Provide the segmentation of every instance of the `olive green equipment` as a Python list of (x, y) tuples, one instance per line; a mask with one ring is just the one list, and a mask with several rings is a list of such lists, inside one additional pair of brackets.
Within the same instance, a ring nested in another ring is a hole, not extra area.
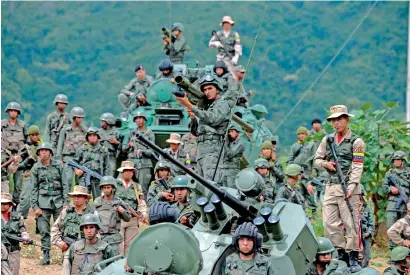
[(335, 249), (333, 245), (329, 239), (324, 237), (320, 237), (317, 239), (318, 245), (318, 250), (317, 254), (319, 254), (319, 255), (332, 253), (336, 250)]
[(116, 124), (116, 120), (115, 116), (111, 113), (103, 113), (100, 118), (100, 121), (104, 121), (109, 125), (114, 125)]
[(5, 112), (7, 113), (10, 110), (16, 110), (20, 115), (21, 111), (21, 107), (19, 103), (15, 102), (11, 102), (7, 104)]
[(392, 155), (392, 161), (395, 160), (404, 160), (402, 161), (407, 162), (406, 155), (406, 153), (402, 151), (395, 151)]
[(169, 41), (172, 43), (176, 42), (175, 41), (175, 38), (170, 31), (166, 27), (162, 27), (161, 30), (162, 34), (162, 38), (165, 39), (171, 40)]
[(294, 177), (299, 175), (299, 174), (303, 173), (303, 169), (300, 165), (296, 164), (289, 164), (285, 169), (284, 174), (288, 176)]

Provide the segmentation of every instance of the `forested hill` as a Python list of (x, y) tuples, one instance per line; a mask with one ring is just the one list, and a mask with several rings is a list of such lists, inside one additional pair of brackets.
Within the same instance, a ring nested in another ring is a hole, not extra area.
[[(66, 93), (70, 99), (69, 109), (76, 105), (83, 107), (87, 114), (86, 123), (97, 125), (101, 113), (108, 111), (118, 114), (121, 110), (117, 100), (118, 91), (133, 77), (136, 64), (144, 64), (150, 74), (154, 75), (160, 59), (164, 58), (160, 30), (162, 26), (169, 26), (171, 21), (185, 24), (185, 34), (191, 49), (186, 59), (198, 59), (202, 65), (214, 63), (216, 51), (207, 47), (213, 29), (217, 29), (222, 15), (231, 15), (237, 24), (235, 28), (241, 35), (245, 54), (239, 62), (245, 66), (265, 7), (265, 2), (166, 2), (2, 2), (2, 104), (3, 112), (8, 101), (15, 100), (21, 102), (24, 110), (24, 119), (30, 123), (37, 123), (44, 128), (46, 114), (53, 109), (52, 101), (56, 93)], [(373, 2), (271, 2), (252, 57), (245, 87), (257, 91), (251, 102), (267, 104), (271, 128), (281, 121), (326, 65), (360, 21)], [(294, 141), (296, 128), (301, 125), (309, 126), (312, 117), (324, 117), (329, 106), (336, 104), (347, 104), (352, 110), (369, 101), (377, 107), (385, 101), (399, 101), (401, 106), (399, 116), (404, 117), (406, 73), (408, 2), (379, 2), (373, 11), (341, 54), (305, 99), (278, 130), (282, 144), (288, 145)]]

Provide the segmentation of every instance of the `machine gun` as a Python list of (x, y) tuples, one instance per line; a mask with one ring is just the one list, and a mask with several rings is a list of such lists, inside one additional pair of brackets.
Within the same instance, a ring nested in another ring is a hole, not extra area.
[(388, 175), (387, 177), (389, 185), (394, 187), (398, 189), (400, 199), (396, 202), (395, 207), (397, 209), (399, 209), (401, 204), (403, 203), (406, 205), (409, 201), (408, 197), (407, 196), (400, 187), (397, 183), (396, 179), (391, 175)]
[(3, 235), (7, 238), (11, 240), (17, 241), (19, 242), (26, 243), (30, 245), (37, 246), (47, 250), (51, 250), (51, 248), (49, 247), (44, 246), (35, 244), (34, 240), (28, 240), (24, 239), (21, 237), (14, 236), (7, 233), (2, 232), (2, 236)]
[(78, 164), (78, 163), (71, 159), (70, 161), (69, 159), (68, 165), (77, 169), (79, 169), (83, 171), (86, 175), (85, 182), (87, 187), (90, 186), (94, 197), (96, 193), (97, 195), (97, 189), (96, 191), (95, 186), (91, 184), (91, 177), (93, 177), (99, 180), (101, 180), (102, 176), (98, 173), (94, 171), (90, 170), (90, 169), (83, 165)]

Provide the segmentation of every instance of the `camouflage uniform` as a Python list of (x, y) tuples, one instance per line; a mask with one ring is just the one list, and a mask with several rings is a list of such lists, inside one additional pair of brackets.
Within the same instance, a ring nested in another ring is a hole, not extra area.
[(276, 202), (280, 199), (285, 199), (293, 203), (302, 205), (303, 208), (305, 208), (305, 200), (301, 193), (300, 192), (300, 188), (296, 187), (298, 186), (296, 185), (291, 184), (287, 182), (283, 185), (285, 186), (280, 187), (276, 196)]
[(389, 236), (389, 240), (394, 244), (390, 246), (391, 250), (394, 246), (402, 246), (405, 239), (406, 240), (410, 240), (410, 216), (406, 215), (405, 217), (400, 219), (396, 222), (388, 229), (387, 234)]
[(179, 38), (176, 38), (172, 33), (171, 36), (171, 42), (164, 46), (164, 53), (169, 56), (170, 61), (173, 63), (178, 64), (182, 64), (184, 60), (184, 56), (185, 52), (188, 48), (186, 40), (182, 33), (184, 30), (183, 24), (179, 23), (174, 23), (171, 30), (179, 30), (181, 33)]
[(188, 154), (190, 159), (191, 165), (194, 171), (198, 170), (197, 169), (196, 165), (197, 163), (197, 158), (196, 160), (197, 152), (197, 137), (190, 133), (186, 133), (188, 134), (183, 135), (181, 139), (181, 140), (183, 143), (181, 146), (182, 150)]
[[(9, 193), (9, 191), (10, 175), (16, 173), (18, 166), (18, 165), (12, 163), (5, 167), (1, 168), (1, 191), (7, 193)], [(10, 151), (3, 148), (1, 150), (1, 163), (5, 163), (7, 161), (13, 156)]]
[[(229, 141), (224, 147), (223, 156), (220, 174), (221, 174), (219, 182), (221, 185), (232, 188), (235, 188), (235, 176), (239, 173), (240, 169), (240, 164), (243, 154), (245, 147), (238, 136), (237, 140), (233, 141)], [(236, 127), (237, 132), (239, 133), (238, 127)], [(232, 126), (229, 128), (233, 130)]]
[[(108, 154), (108, 158), (107, 163), (108, 167), (106, 173), (106, 175), (114, 176), (116, 172), (117, 161), (117, 157), (119, 156), (120, 151), (122, 147), (122, 138), (119, 131), (116, 127), (112, 126), (112, 128), (108, 129), (102, 129), (104, 128), (99, 129), (99, 133), (101, 137), (101, 141), (103, 146), (107, 149)], [(120, 144), (114, 144), (109, 142), (110, 137), (111, 138), (115, 138), (119, 143)], [(102, 120), (103, 116), (99, 119)]]
[[(172, 148), (166, 148), (162, 150), (167, 153), (179, 162), (186, 165), (187, 155), (180, 146), (177, 152), (174, 152), (170, 149)], [(177, 165), (171, 164), (171, 172), (172, 176), (181, 175), (186, 173), (181, 169), (176, 166)], [(164, 161), (164, 159), (161, 155), (160, 157), (160, 161)]]
[[(136, 77), (132, 79), (129, 83), (122, 88), (120, 94), (118, 95), (118, 99), (121, 105), (126, 109), (128, 109), (135, 100), (136, 97), (141, 94), (147, 97), (147, 93), (149, 88), (155, 80), (150, 76), (146, 75), (144, 80), (140, 80)], [(131, 91), (135, 95), (130, 95)], [(136, 71), (139, 68), (138, 65)]]
[[(173, 177), (172, 179), (171, 172), (171, 166), (168, 162), (160, 161), (159, 161), (155, 169), (155, 180), (151, 182), (148, 193), (147, 200), (148, 205), (150, 206), (154, 203), (159, 201), (163, 201), (168, 202), (162, 195), (161, 192), (171, 192), (171, 184)], [(169, 173), (169, 175), (167, 178), (163, 178), (159, 179), (158, 172), (159, 169), (168, 169)]]
[[(371, 257), (371, 253), (372, 237), (374, 234), (375, 229), (374, 224), (373, 215), (368, 206), (365, 200), (363, 200), (361, 208), (360, 216), (361, 222), (361, 233), (363, 245), (363, 254), (362, 267), (367, 267), (369, 264)], [(369, 236), (365, 238), (364, 236), (365, 232), (369, 234)]]
[(5, 246), (2, 241), (1, 246), (1, 274), (4, 275), (12, 275), (12, 271), (10, 266), (9, 263), (9, 255), (6, 246)]
[(224, 61), (220, 60), (215, 63), (213, 70), (216, 75), (216, 71), (217, 67), (223, 69), (223, 73), (221, 75), (217, 75), (218, 76), (220, 81), (223, 86), (223, 90), (220, 95), (227, 101), (230, 108), (234, 107), (238, 98), (240, 94), (240, 88), (238, 83), (233, 76), (232, 73), (229, 72), (227, 67)]
[[(57, 150), (58, 143), (60, 134), (63, 127), (69, 125), (70, 119), (69, 115), (67, 112), (61, 113), (54, 111), (48, 115), (46, 119), (45, 136), (45, 141), (50, 142), (52, 145), (54, 150)], [(60, 127), (61, 123), (63, 125)]]
[[(262, 177), (264, 179), (265, 187), (262, 194), (264, 198), (264, 202), (270, 203), (274, 203), (276, 196), (278, 193), (279, 189), (283, 186), (282, 181), (277, 181), (276, 177), (272, 177), (270, 174), (269, 170), (268, 171), (267, 175), (264, 176), (259, 173)], [(258, 158), (260, 159), (255, 160), (254, 165), (255, 171), (259, 172), (258, 171), (258, 168), (265, 168), (270, 169), (269, 168), (269, 164), (267, 160), (263, 158)]]

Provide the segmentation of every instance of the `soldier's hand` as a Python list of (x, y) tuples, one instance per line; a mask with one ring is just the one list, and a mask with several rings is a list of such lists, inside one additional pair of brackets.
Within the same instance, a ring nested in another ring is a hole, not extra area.
[(390, 189), (391, 193), (395, 195), (397, 195), (399, 192), (398, 188), (397, 188), (393, 186), (391, 186)]
[(75, 174), (80, 177), (81, 176), (85, 173), (83, 171), (79, 169), (75, 169)]
[(329, 161), (327, 164), (327, 170), (334, 171), (336, 171), (336, 163), (332, 161)]
[(130, 143), (129, 141), (129, 146), (132, 147), (134, 147), (134, 143), (131, 141)]
[(13, 156), (13, 161), (16, 165), (21, 159), (21, 156), (17, 155), (15, 156)]
[(162, 192), (161, 191), (161, 195), (168, 201), (173, 201), (174, 199), (174, 195), (168, 192), (164, 192), (166, 191)]
[(182, 218), (181, 216), (180, 223), (185, 225), (189, 225), (189, 221), (188, 217), (184, 216)]
[(118, 212), (122, 214), (123, 212), (124, 214), (125, 210), (122, 206), (118, 206), (117, 209)]
[(259, 199), (261, 200), (259, 201), (264, 201), (264, 199), (263, 195), (260, 195)]
[(38, 216), (42, 215), (42, 211), (39, 207), (38, 209), (34, 210), (34, 214), (38, 217)]
[(113, 144), (119, 144), (119, 142), (115, 137), (114, 139), (113, 137), (108, 140), (108, 141)]
[(59, 244), (59, 248), (63, 251), (61, 252), (66, 252), (64, 251), (68, 250), (69, 246), (64, 242), (62, 242)]
[(364, 238), (368, 238), (369, 237), (369, 233), (364, 233), (363, 237), (364, 235)]
[(272, 161), (276, 161), (276, 154), (272, 152), (271, 157)]
[(353, 194), (353, 190), (352, 190), (348, 191), (348, 192), (347, 196), (344, 197), (345, 201), (348, 197), (350, 199), (351, 198)]
[(175, 79), (174, 78), (170, 78), (170, 82), (174, 84), (175, 83)]
[(314, 193), (314, 186), (310, 184), (307, 186), (307, 190), (309, 194), (313, 195)]
[(410, 247), (410, 240), (404, 240), (403, 242), (403, 246)]

